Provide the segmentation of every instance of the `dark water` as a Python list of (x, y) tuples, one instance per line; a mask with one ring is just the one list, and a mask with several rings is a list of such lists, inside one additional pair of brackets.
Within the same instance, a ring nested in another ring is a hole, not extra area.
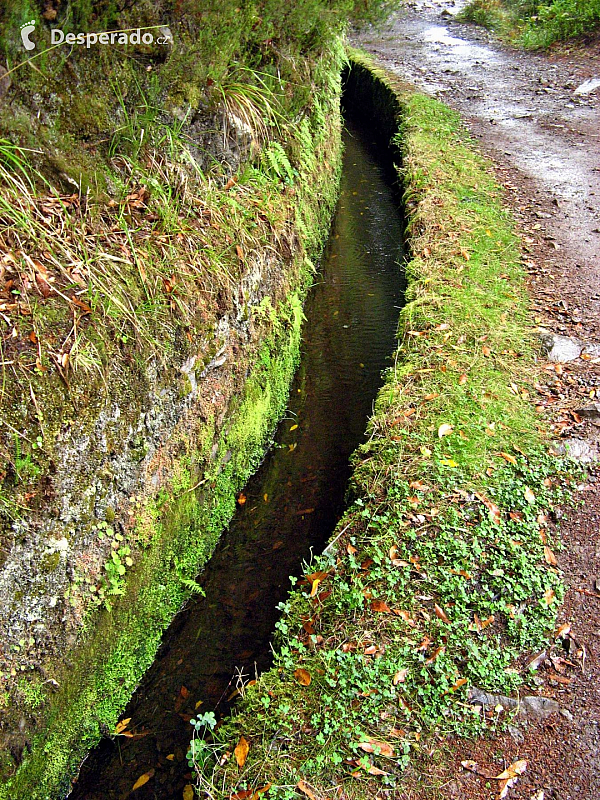
[(207, 597), (194, 596), (169, 626), (156, 659), (122, 716), (132, 718), (128, 729), (144, 736), (103, 740), (88, 757), (70, 796), (71, 800), (120, 800), (129, 796), (134, 783), (142, 774), (155, 770), (151, 779), (131, 795), (137, 800), (180, 800), (191, 777), (185, 758), (191, 734), (190, 715), (210, 710), (224, 715), (239, 672), (252, 677), (270, 665), (270, 641), (278, 615), (276, 605), (287, 596), (290, 575), (299, 575), (312, 550), (320, 552), (343, 512), (345, 491), (350, 473), (348, 458), (364, 437), (366, 423), (385, 367), (390, 365), (404, 283), (401, 271), (402, 218), (386, 167), (363, 134), (353, 128), (346, 133), (342, 190), (320, 274), (307, 302), (301, 363), (291, 390), (287, 413), (277, 429), (275, 444), (244, 491), (246, 498), (199, 579)]

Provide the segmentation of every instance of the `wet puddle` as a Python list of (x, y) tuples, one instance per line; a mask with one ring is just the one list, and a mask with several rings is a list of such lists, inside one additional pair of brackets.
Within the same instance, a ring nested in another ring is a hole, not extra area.
[[(404, 282), (401, 272), (402, 221), (390, 171), (366, 135), (353, 126), (346, 133), (342, 189), (320, 273), (306, 303), (301, 363), (291, 390), (287, 412), (277, 429), (275, 443), (244, 491), (245, 499), (198, 580), (207, 596), (194, 596), (170, 624), (156, 658), (122, 716), (131, 719), (127, 729), (137, 737), (105, 738), (90, 754), (71, 793), (70, 800), (180, 799), (191, 778), (185, 758), (192, 732), (190, 716), (214, 709), (218, 716), (228, 713), (228, 700), (240, 676), (251, 677), (270, 666), (270, 641), (278, 615), (277, 606), (287, 595), (290, 575), (300, 575), (303, 561), (322, 549), (343, 512), (350, 470), (349, 457), (361, 441), (385, 367), (390, 367)], [(132, 793), (133, 784), (144, 772), (153, 775), (146, 784)]]

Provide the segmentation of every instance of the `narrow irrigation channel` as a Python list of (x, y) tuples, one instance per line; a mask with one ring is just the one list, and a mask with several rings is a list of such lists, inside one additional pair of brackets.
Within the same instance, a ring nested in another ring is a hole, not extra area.
[[(137, 799), (179, 800), (191, 778), (185, 757), (192, 731), (190, 716), (214, 709), (218, 716), (226, 712), (239, 675), (249, 679), (270, 665), (270, 641), (278, 615), (277, 607), (289, 589), (289, 576), (300, 574), (303, 561), (323, 549), (343, 511), (350, 470), (349, 457), (364, 438), (367, 419), (394, 349), (399, 307), (403, 301), (402, 250), (402, 220), (394, 187), (389, 151), (378, 151), (363, 131), (352, 124), (345, 133), (345, 151), (341, 193), (321, 271), (307, 301), (301, 363), (291, 390), (287, 414), (278, 427), (274, 444), (255, 476), (249, 481), (234, 519), (199, 579), (206, 596), (195, 595), (168, 628), (158, 655), (123, 715), (130, 720), (126, 736), (104, 739), (88, 757), (70, 796), (71, 800), (123, 800), (131, 795)], [(150, 773), (150, 779), (133, 793), (132, 788), (141, 775)]]

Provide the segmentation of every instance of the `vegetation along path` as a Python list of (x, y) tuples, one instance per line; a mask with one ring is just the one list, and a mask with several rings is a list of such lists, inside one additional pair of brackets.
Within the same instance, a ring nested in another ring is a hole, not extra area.
[[(502, 46), (489, 33), (454, 18), (461, 4), (435, 1), (408, 3), (383, 31), (363, 33), (358, 42), (393, 72), (456, 108), (492, 159), (521, 224), (535, 321), (539, 326), (577, 341), (572, 353), (558, 353), (557, 342), (569, 347), (569, 342), (547, 338), (551, 351), (537, 408), (584, 458), (595, 458), (598, 410), (595, 403), (600, 368), (593, 347), (578, 358), (583, 343), (592, 344), (600, 340), (600, 91), (588, 91), (590, 79), (600, 76), (600, 57), (597, 44), (556, 48), (547, 53), (533, 53)], [(562, 712), (517, 728), (491, 742), (458, 745), (452, 764), (433, 770), (438, 780), (443, 777), (444, 795), (451, 797), (495, 797), (486, 778), (463, 769), (460, 762), (471, 758), (482, 767), (528, 759), (528, 771), (510, 796), (529, 798), (597, 798), (600, 794), (600, 702), (599, 697), (600, 659), (599, 598), (595, 594), (600, 574), (600, 548), (598, 543), (599, 495), (593, 470), (583, 488), (584, 503), (561, 523), (565, 549), (557, 558), (568, 587), (560, 621), (571, 626), (570, 653), (580, 652), (586, 659), (575, 668), (560, 659), (567, 654), (547, 651), (536, 662), (543, 693), (558, 699)]]

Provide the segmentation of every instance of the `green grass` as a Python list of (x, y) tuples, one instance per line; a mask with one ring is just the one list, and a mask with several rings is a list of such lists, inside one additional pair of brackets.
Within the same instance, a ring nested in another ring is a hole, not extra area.
[[(395, 362), (378, 397), (368, 440), (355, 456), (354, 500), (324, 554), (305, 567), (305, 578), (291, 591), (278, 624), (273, 668), (247, 689), (233, 716), (217, 729), (199, 723), (192, 755), (200, 788), (212, 797), (249, 797), (260, 790), (275, 798), (331, 797), (341, 788), (346, 797), (371, 798), (382, 788), (402, 787), (403, 774), (444, 736), (480, 734), (505, 722), (497, 713), (482, 717), (466, 702), (470, 686), (511, 693), (528, 682), (517, 657), (542, 645), (551, 635), (563, 589), (558, 571), (548, 563), (559, 546), (548, 524), (550, 509), (568, 495), (569, 465), (550, 457), (531, 402), (536, 375), (533, 335), (527, 321), (527, 300), (516, 232), (488, 163), (478, 155), (454, 112), (431, 98), (409, 91), (357, 54), (353, 69), (362, 70), (388, 104), (400, 115), (396, 142), (402, 153), (410, 250), (408, 302), (400, 316), (400, 340)], [(243, 736), (249, 744), (249, 755), (241, 768), (231, 754)]]
[(490, 28), (509, 40), (532, 49), (549, 47), (553, 43), (589, 34), (596, 30), (600, 24), (600, 0), (530, 0), (472, 0), (460, 14), (460, 18)]

